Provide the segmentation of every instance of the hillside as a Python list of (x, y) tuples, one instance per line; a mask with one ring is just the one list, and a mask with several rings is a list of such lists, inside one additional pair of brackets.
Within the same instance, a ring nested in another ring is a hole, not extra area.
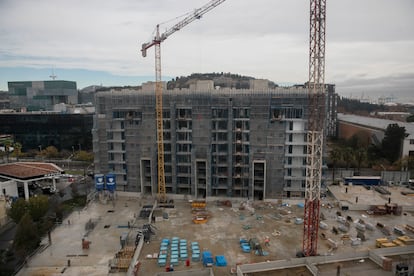
[[(243, 76), (235, 74), (220, 72), (222, 73), (194, 73), (189, 76), (185, 76), (177, 77), (167, 83), (167, 89), (182, 88), (189, 88), (190, 84), (194, 83), (198, 80), (214, 80), (214, 86), (225, 87), (240, 89), (248, 89), (250, 80), (256, 79), (248, 76)], [(269, 88), (277, 87), (278, 85), (270, 81), (269, 82)]]

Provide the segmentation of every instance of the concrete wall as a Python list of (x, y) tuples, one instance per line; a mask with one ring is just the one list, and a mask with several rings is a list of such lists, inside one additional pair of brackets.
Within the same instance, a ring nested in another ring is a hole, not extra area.
[(384, 257), (393, 255), (414, 254), (414, 246), (403, 246), (405, 247), (383, 248), (366, 251), (358, 251), (347, 253), (328, 256), (320, 256), (274, 261), (261, 263), (247, 264), (241, 265), (237, 267), (237, 275), (242, 276), (247, 273), (254, 273), (277, 270), (305, 266), (314, 275), (318, 275), (319, 272), (316, 266), (317, 265), (349, 261), (368, 258), (382, 267)]
[(1, 182), (0, 183), (0, 194), (1, 196), (18, 197), (18, 192), (17, 185), (16, 181), (10, 180), (9, 181)]
[(155, 275), (160, 276), (214, 276), (213, 270), (210, 268), (202, 268), (204, 269), (199, 269), (180, 271), (168, 272), (164, 272), (158, 273)]

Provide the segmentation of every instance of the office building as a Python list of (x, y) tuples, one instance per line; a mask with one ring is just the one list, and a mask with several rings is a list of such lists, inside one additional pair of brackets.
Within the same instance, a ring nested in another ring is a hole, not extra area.
[(59, 80), (54, 80), (52, 81), (24, 81), (8, 82), (10, 108), (15, 110), (36, 111), (48, 111), (53, 110), (54, 105), (62, 103), (67, 104), (78, 104), (78, 92), (76, 86), (76, 82)]

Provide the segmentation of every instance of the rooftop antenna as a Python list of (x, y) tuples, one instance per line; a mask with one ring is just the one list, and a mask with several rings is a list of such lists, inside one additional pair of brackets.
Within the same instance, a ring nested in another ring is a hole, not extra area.
[(56, 76), (54, 72), (54, 66), (52, 69), (52, 73), (49, 77), (53, 80), (55, 80), (57, 78), (57, 74)]

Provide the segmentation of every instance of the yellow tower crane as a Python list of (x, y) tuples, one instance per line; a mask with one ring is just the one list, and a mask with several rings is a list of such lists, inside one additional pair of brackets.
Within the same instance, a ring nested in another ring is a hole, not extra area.
[(160, 44), (171, 35), (195, 20), (201, 18), (206, 13), (225, 1), (226, 0), (214, 0), (209, 2), (200, 8), (195, 10), (195, 11), (173, 26), (165, 31), (164, 33), (160, 34), (159, 29), (159, 23), (156, 27), (155, 37), (150, 42), (142, 44), (141, 52), (143, 57), (146, 57), (147, 48), (148, 49), (153, 46), (155, 47), (155, 76), (156, 114), (157, 138), (158, 172), (158, 199), (161, 203), (166, 201), (166, 187), (165, 183), (164, 160), (163, 126), (163, 112), (162, 95), (163, 89), (161, 77), (161, 53)]

